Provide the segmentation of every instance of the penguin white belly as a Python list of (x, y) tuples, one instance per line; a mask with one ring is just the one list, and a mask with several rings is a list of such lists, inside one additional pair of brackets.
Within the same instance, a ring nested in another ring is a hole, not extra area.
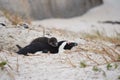
[(60, 46), (59, 48), (59, 52), (57, 53), (63, 53), (64, 52), (64, 48), (67, 43), (68, 42), (63, 42)]

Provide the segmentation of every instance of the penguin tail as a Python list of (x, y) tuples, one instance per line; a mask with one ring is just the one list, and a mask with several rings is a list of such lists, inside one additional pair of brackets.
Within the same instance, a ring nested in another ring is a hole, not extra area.
[(16, 45), (19, 50), (23, 48), (22, 47), (18, 45)]

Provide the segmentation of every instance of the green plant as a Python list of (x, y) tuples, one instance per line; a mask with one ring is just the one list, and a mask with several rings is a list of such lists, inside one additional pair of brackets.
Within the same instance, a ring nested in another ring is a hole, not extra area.
[(109, 64), (107, 64), (107, 70), (109, 70), (113, 67), (112, 66), (109, 62)]
[(0, 61), (0, 68), (3, 69), (4, 69), (4, 66), (8, 63), (6, 61), (2, 61), (1, 63)]
[(120, 56), (118, 56), (117, 60), (120, 61)]
[(87, 66), (85, 62), (80, 62), (80, 66), (81, 68), (85, 68)]
[(98, 66), (93, 66), (92, 70), (96, 72), (102, 72), (103, 76), (107, 77), (106, 76), (106, 75), (105, 71), (100, 68), (96, 67)]
[(7, 56), (5, 61), (0, 55), (0, 71), (7, 72), (7, 74), (10, 78), (10, 80), (15, 80), (13, 72), (10, 70), (14, 70), (13, 69), (9, 64), (8, 59), (7, 61)]
[(101, 70), (96, 66), (93, 66), (92, 70), (96, 72)]
[(120, 74), (118, 77), (118, 80), (120, 80)]
[(118, 65), (116, 64), (114, 64), (116, 70), (118, 67)]
[(116, 64), (109, 64), (111, 63), (107, 64), (107, 70), (116, 69), (118, 68), (118, 65)]

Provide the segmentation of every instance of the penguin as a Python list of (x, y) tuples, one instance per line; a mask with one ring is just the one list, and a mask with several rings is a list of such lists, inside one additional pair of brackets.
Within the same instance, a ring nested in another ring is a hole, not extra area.
[(59, 51), (67, 50), (71, 50), (73, 47), (79, 45), (77, 43), (73, 42), (69, 43), (66, 41), (59, 41), (58, 44), (58, 46), (54, 47), (50, 45), (38, 42), (33, 43), (28, 45), (23, 48), (19, 47), (21, 46), (15, 45), (20, 49), (17, 53), (19, 54), (28, 55), (28, 53), (30, 53), (34, 54), (39, 51), (42, 51), (42, 53), (46, 53), (50, 52), (51, 54), (55, 54), (61, 52)]
[(53, 46), (53, 47), (57, 47), (58, 45), (58, 43), (56, 42), (58, 42), (56, 38), (54, 37), (49, 38), (47, 37), (39, 37), (35, 39), (31, 42), (31, 44), (38, 43), (38, 42), (41, 43), (47, 44)]

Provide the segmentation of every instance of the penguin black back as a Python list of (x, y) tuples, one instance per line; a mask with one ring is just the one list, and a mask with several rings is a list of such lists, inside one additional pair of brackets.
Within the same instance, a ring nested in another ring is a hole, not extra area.
[(40, 42), (41, 43), (48, 44), (54, 47), (58, 46), (57, 39), (54, 37), (49, 38), (47, 37), (41, 37), (34, 39), (31, 43), (31, 44)]

